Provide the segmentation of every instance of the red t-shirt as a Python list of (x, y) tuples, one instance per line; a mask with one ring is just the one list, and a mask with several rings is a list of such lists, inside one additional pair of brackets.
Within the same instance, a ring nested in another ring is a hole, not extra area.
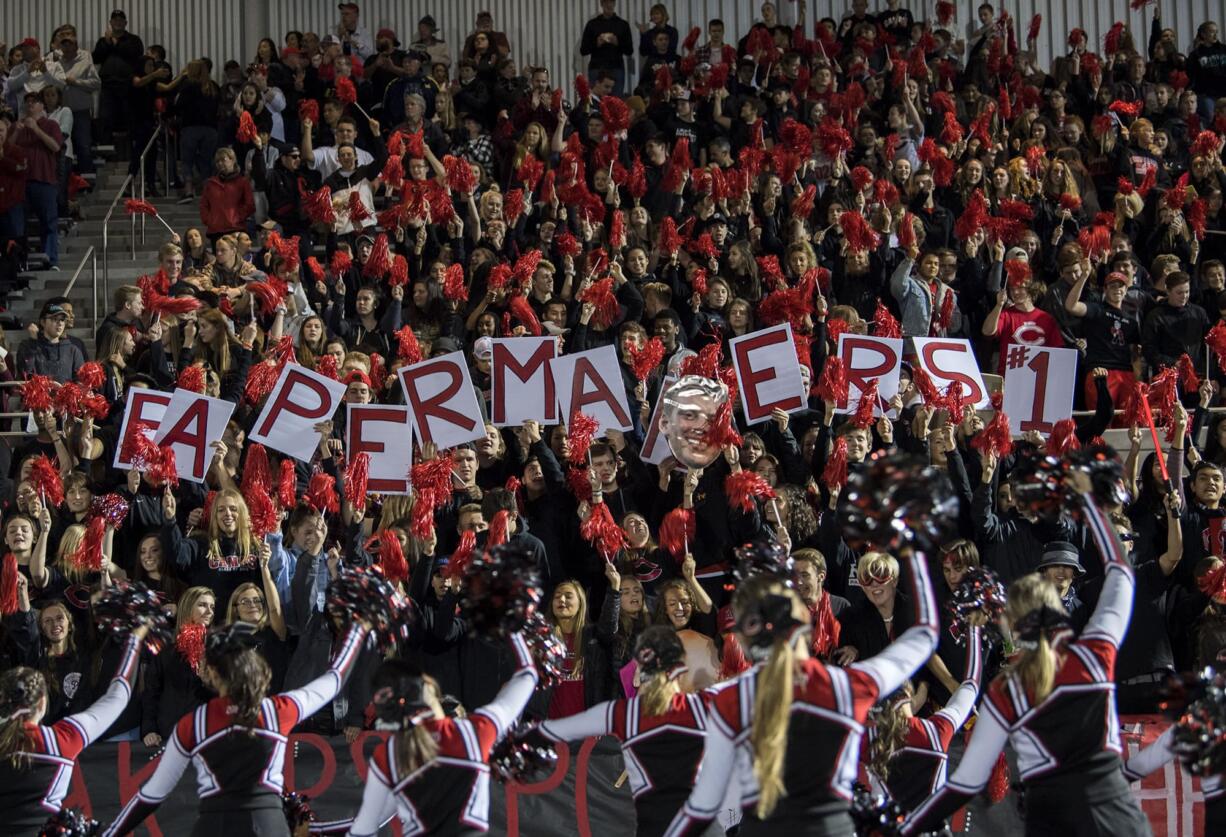
[(1002, 311), (998, 325), (997, 337), (999, 341), (999, 351), (998, 372), (1002, 377), (1005, 373), (1009, 345), (1019, 344), (1042, 347), (1061, 348), (1065, 345), (1057, 322), (1050, 314), (1037, 308), (1029, 312), (1009, 308)]
[[(13, 130), (13, 143), (22, 149), (28, 161), (27, 180), (54, 184), (58, 182), (57, 164), (58, 152), (54, 152), (30, 129), (19, 124)], [(62, 150), (63, 144), (63, 136), (58, 123), (46, 117), (38, 119), (38, 128), (57, 142)]]

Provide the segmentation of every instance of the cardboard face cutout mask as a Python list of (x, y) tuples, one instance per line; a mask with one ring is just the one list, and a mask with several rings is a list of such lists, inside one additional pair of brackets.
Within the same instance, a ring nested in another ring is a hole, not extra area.
[(695, 375), (681, 377), (664, 392), (664, 405), (659, 415), (659, 429), (665, 438), (674, 458), (687, 469), (706, 468), (722, 454), (720, 446), (708, 444), (707, 437), (720, 407), (730, 397), (725, 384)]

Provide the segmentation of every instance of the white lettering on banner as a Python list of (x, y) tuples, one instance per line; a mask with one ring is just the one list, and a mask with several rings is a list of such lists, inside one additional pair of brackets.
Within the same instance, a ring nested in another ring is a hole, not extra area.
[[(903, 340), (896, 338), (884, 338), (843, 333), (840, 337), (837, 353), (844, 362), (848, 384), (848, 401), (836, 406), (835, 412), (845, 414), (854, 412), (858, 406), (861, 394), (875, 379), (878, 383), (879, 404), (873, 415), (882, 416), (882, 405), (887, 403), (899, 392)], [(892, 418), (893, 411), (888, 412)]]
[(599, 422), (598, 435), (610, 429), (628, 431), (633, 428), (630, 411), (616, 350), (612, 345), (555, 358), (549, 362), (561, 412), (560, 421), (567, 423), (574, 412), (579, 411)]
[(412, 417), (408, 407), (393, 405), (359, 404), (347, 404), (346, 441), (347, 455), (352, 458), (363, 452), (369, 455), (368, 492), (389, 495), (405, 495), (410, 493), (409, 471), (412, 465)]
[(1018, 436), (1035, 429), (1045, 436), (1050, 434), (1055, 423), (1072, 417), (1077, 359), (1077, 351), (1073, 349), (1010, 345), (1006, 351), (1003, 408), (1008, 416), (1012, 435)]
[(160, 446), (168, 446), (174, 450), (176, 470), (180, 478), (202, 484), (212, 459), (211, 445), (222, 439), (227, 424), (236, 406), (234, 402), (202, 395), (189, 390), (175, 388), (153, 440)]
[(314, 429), (318, 423), (330, 420), (341, 402), (346, 390), (345, 385), (295, 363), (285, 365), (249, 436), (251, 440), (305, 462), (310, 462), (319, 444), (319, 433)]
[(463, 352), (457, 351), (401, 368), (398, 373), (408, 406), (413, 415), (413, 425), (421, 443), (432, 442), (441, 449), (452, 447), (479, 439), (485, 435), (481, 409)]
[(729, 344), (744, 415), (748, 424), (755, 424), (770, 417), (775, 408), (790, 413), (805, 409), (808, 401), (789, 323), (779, 325), (732, 339)]
[(557, 354), (557, 338), (547, 337), (534, 337), (494, 338), (491, 362), (491, 423), (498, 427), (519, 426), (530, 419), (545, 425), (558, 424), (557, 398), (550, 362)]
[(969, 341), (964, 339), (946, 338), (913, 338), (916, 362), (930, 377), (933, 383), (942, 393), (954, 382), (960, 382), (968, 404), (978, 409), (990, 408), (990, 400), (987, 388), (982, 378)]
[(151, 439), (155, 437), (172, 396), (168, 393), (144, 388), (130, 387), (128, 391), (125, 409), (120, 428), (119, 442), (116, 446), (113, 467), (124, 470), (132, 470), (131, 462), (123, 457), (123, 440), (127, 438), (127, 431), (130, 423), (142, 422), (150, 427), (147, 434)]

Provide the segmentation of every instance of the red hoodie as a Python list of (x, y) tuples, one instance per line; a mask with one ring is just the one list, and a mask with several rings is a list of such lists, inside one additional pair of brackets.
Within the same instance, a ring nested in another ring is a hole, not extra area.
[(245, 220), (255, 212), (253, 192), (250, 179), (244, 175), (237, 174), (229, 178), (224, 178), (219, 175), (212, 176), (205, 185), (200, 203), (200, 218), (206, 226), (206, 234), (216, 235), (238, 231), (245, 229)]

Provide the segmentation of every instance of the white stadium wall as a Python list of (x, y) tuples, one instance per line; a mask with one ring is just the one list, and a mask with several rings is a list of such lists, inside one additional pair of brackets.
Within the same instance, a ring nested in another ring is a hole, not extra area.
[[(102, 31), (111, 8), (125, 8), (131, 29), (147, 43), (165, 45), (170, 61), (177, 69), (194, 57), (206, 55), (214, 60), (217, 74), (225, 59), (250, 60), (261, 37), (270, 36), (279, 43), (288, 29), (325, 33), (338, 21), (337, 3), (329, 0), (1, 0), (0, 5), (0, 39), (12, 45), (31, 35), (45, 45), (55, 26), (70, 21), (77, 26), (82, 45), (90, 47)], [(497, 28), (507, 33), (517, 63), (544, 63), (569, 90), (573, 76), (585, 66), (577, 49), (584, 22), (600, 9), (593, 0), (365, 0), (359, 3), (362, 23), (372, 32), (386, 25), (396, 30), (403, 44), (411, 39), (421, 15), (432, 14), (456, 58), (479, 10), (490, 10)], [(1038, 47), (1043, 66), (1064, 50), (1068, 29), (1083, 27), (1101, 52), (1102, 39), (1115, 20), (1127, 21), (1140, 47), (1146, 42), (1152, 6), (1132, 12), (1129, 0), (1007, 0), (994, 6), (1007, 9), (1023, 31), (1035, 12), (1044, 15)], [(757, 17), (760, 3), (755, 0), (673, 0), (665, 3), (682, 38), (689, 28), (716, 16), (725, 20), (730, 34), (742, 35)], [(1175, 28), (1180, 49), (1187, 51), (1200, 21), (1226, 19), (1226, 0), (1159, 0), (1163, 23)], [(808, 0), (809, 30), (815, 16), (839, 18), (851, 4), (846, 0)], [(646, 20), (652, 0), (618, 0), (618, 13), (633, 24)], [(960, 31), (980, 4), (974, 0), (956, 0)], [(782, 22), (793, 22), (797, 10), (795, 0), (777, 0)], [(909, 5), (918, 18), (934, 12), (935, 0)], [(870, 8), (885, 3), (870, 0)]]

